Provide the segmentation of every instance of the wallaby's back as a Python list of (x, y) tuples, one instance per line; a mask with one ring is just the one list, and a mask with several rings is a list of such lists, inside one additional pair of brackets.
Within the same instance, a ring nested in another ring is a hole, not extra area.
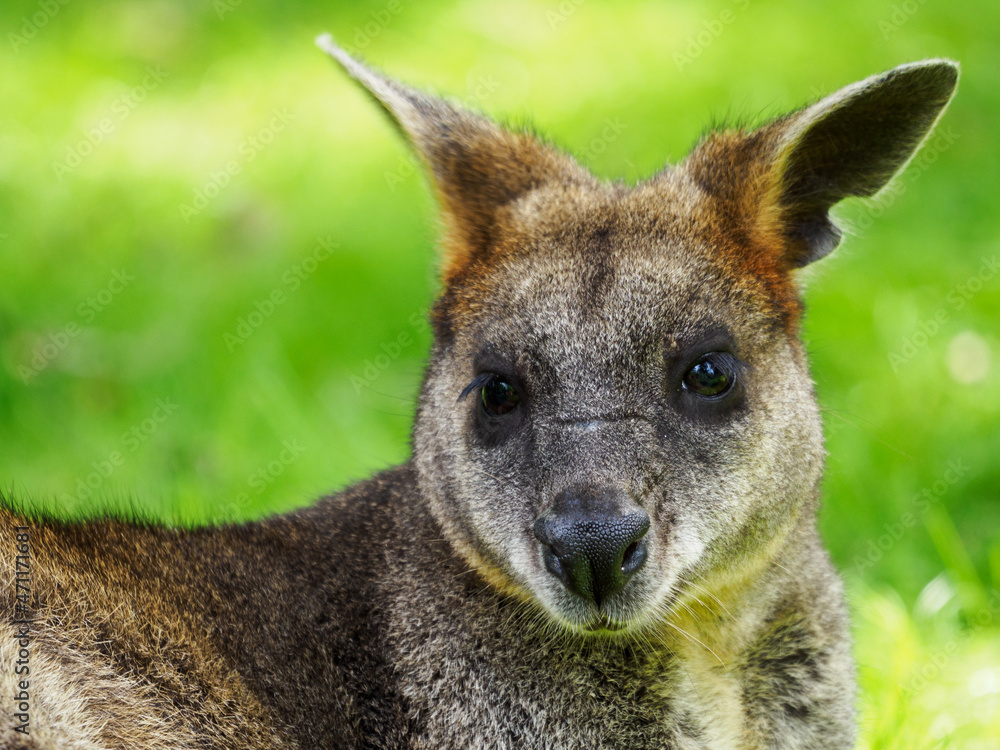
[[(17, 535), (28, 539), (31, 604), (24, 614), (29, 622), (29, 710), (31, 738), (39, 747), (190, 748), (348, 747), (398, 720), (398, 706), (378, 696), (391, 694), (392, 683), (383, 660), (378, 622), (379, 578), (384, 571), (386, 551), (398, 537), (390, 509), (415, 489), (406, 467), (384, 474), (307, 510), (257, 523), (184, 531), (112, 520), (75, 524), (26, 522), (1, 509), (4, 549), (14, 550)], [(7, 637), (0, 642), (4, 694), (15, 695), (17, 642)], [(16, 589), (10, 567), (4, 566), (4, 620), (26, 619), (14, 611)], [(7, 700), (3, 705), (4, 732), (17, 725)]]

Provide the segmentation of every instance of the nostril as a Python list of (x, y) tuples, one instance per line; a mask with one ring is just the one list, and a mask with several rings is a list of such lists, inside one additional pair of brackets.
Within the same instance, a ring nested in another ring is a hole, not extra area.
[(626, 572), (629, 567), (630, 560), (638, 548), (638, 541), (631, 543), (626, 549), (623, 555), (622, 566), (622, 572)]
[(627, 547), (623, 555), (620, 571), (624, 576), (628, 576), (635, 572), (642, 566), (646, 559), (647, 555), (647, 547), (642, 539), (633, 542)]
[(543, 558), (547, 569), (558, 578), (566, 583), (567, 579), (566, 572), (558, 556), (551, 547), (546, 547), (543, 554)]

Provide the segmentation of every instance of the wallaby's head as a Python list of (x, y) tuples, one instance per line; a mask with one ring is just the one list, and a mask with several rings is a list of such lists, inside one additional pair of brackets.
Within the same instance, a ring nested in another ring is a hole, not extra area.
[(320, 43), (384, 106), (425, 161), (441, 204), (445, 226), (442, 294), (433, 309), (434, 345), (419, 404), (414, 450), (421, 488), (451, 544), (496, 587), (542, 605), (554, 619), (578, 631), (633, 631), (658, 622), (690, 585), (737, 585), (769, 563), (797, 525), (812, 522), (823, 460), (821, 425), (798, 329), (801, 306), (794, 274), (834, 250), (841, 236), (828, 211), (842, 198), (874, 195), (916, 150), (953, 94), (959, 70), (952, 62), (937, 60), (905, 65), (858, 83), (751, 132), (720, 132), (705, 138), (681, 164), (668, 167), (634, 187), (597, 180), (569, 156), (529, 134), (504, 129), (486, 118), (402, 85), (364, 66), (324, 38)]

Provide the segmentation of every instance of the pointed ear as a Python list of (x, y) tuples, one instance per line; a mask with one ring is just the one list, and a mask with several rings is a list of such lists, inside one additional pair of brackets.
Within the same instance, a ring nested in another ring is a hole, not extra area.
[(347, 72), (368, 90), (402, 130), (427, 165), (443, 211), (446, 228), (444, 247), (443, 275), (446, 283), (461, 273), (476, 258), (489, 252), (497, 237), (502, 211), (507, 204), (534, 189), (553, 181), (572, 182), (593, 179), (569, 157), (527, 134), (508, 131), (481, 115), (459, 108), (444, 100), (410, 88), (377, 72), (338, 47), (329, 34), (317, 38), (317, 45), (343, 66)]
[(804, 266), (830, 253), (840, 241), (841, 233), (831, 219), (828, 209), (848, 196), (869, 197), (881, 190), (915, 153), (951, 99), (958, 81), (959, 65), (948, 60), (929, 60), (901, 66), (851, 85), (798, 112), (785, 117), (750, 134), (723, 133), (702, 143), (688, 159), (688, 166), (701, 186), (734, 207), (757, 243), (779, 253), (779, 265), (787, 270)]

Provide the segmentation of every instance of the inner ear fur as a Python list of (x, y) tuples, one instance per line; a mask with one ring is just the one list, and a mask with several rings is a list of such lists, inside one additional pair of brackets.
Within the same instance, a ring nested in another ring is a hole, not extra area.
[(503, 209), (511, 202), (535, 189), (550, 183), (590, 182), (594, 179), (569, 156), (525, 133), (505, 129), (489, 119), (386, 77), (341, 49), (328, 34), (317, 39), (318, 46), (330, 55), (375, 98), (406, 136), (426, 164), (441, 207), (445, 225), (443, 275), (446, 284), (457, 277), (478, 257), (487, 253), (496, 241)]
[(719, 133), (708, 138), (693, 151), (684, 164), (698, 183), (711, 196), (715, 196), (757, 245), (767, 247), (783, 270), (797, 269), (827, 255), (839, 244), (841, 233), (829, 215), (830, 207), (849, 196), (871, 197), (890, 181), (918, 149), (953, 96), (958, 81), (959, 65), (948, 60), (928, 60), (900, 66), (846, 87), (816, 103), (750, 133)]

